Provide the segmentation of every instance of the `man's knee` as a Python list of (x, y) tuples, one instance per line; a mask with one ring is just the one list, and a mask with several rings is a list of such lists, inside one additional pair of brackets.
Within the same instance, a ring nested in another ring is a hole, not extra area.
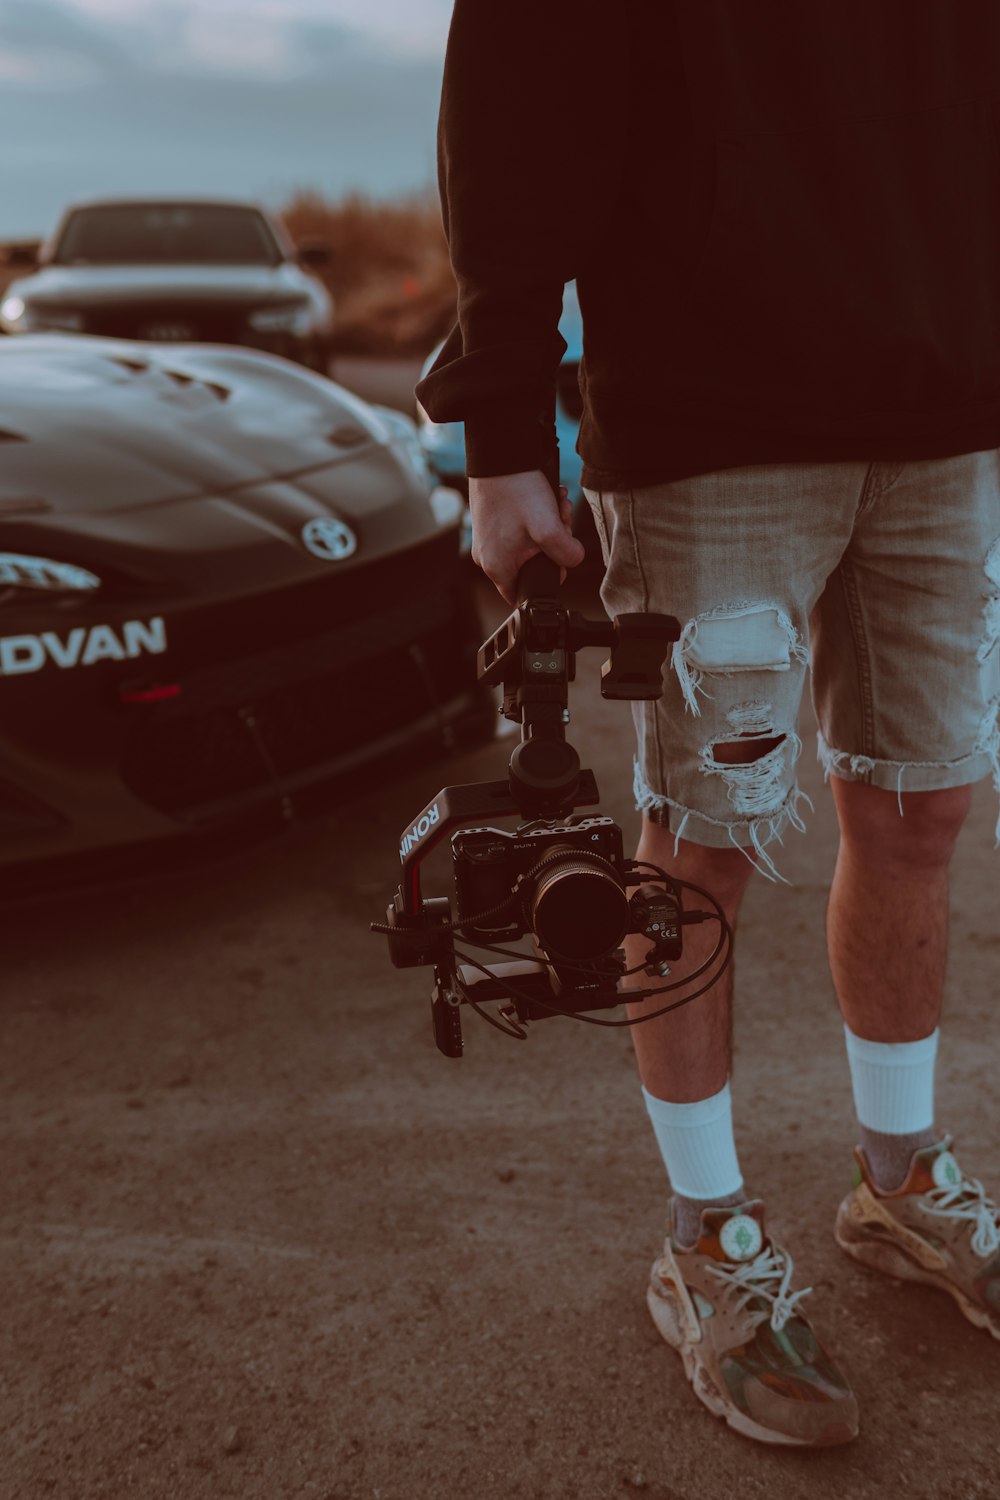
[[(705, 845), (677, 835), (667, 827), (644, 815), (638, 858), (649, 858), (669, 873), (682, 874), (686, 871), (697, 882), (697, 874), (691, 872), (696, 866), (699, 873), (704, 872), (706, 880), (724, 884), (730, 888), (743, 889), (754, 871), (752, 845), (745, 850), (730, 843), (723, 846)], [(677, 846), (676, 856), (674, 852), (675, 842)]]
[[(893, 790), (831, 777), (831, 783), (842, 839), (865, 852), (870, 857), (934, 858), (949, 855), (970, 811), (973, 793), (972, 785), (926, 791), (902, 792), (901, 797)], [(902, 818), (899, 809), (900, 799), (903, 807)]]

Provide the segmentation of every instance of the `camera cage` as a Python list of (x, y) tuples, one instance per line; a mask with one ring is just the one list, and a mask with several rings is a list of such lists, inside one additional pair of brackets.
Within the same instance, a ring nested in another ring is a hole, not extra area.
[[(481, 646), (477, 660), (478, 679), (503, 688), (502, 715), (521, 725), (521, 738), (511, 754), (507, 779), (443, 787), (404, 831), (400, 843), (401, 880), (383, 923), (370, 923), (371, 930), (387, 934), (391, 961), (397, 967), (434, 966), (432, 1013), (436, 1045), (447, 1057), (463, 1055), (460, 1007), (464, 1004), (509, 1036), (525, 1039), (524, 1022), (556, 1014), (611, 1027), (639, 1024), (693, 1000), (714, 983), (730, 961), (732, 934), (721, 908), (708, 891), (674, 879), (658, 867), (623, 858), (617, 876), (623, 889), (636, 887), (629, 903), (630, 931), (644, 932), (653, 945), (640, 967), (648, 974), (670, 974), (665, 959), (681, 957), (681, 925), (713, 918), (722, 924), (718, 946), (704, 965), (681, 982), (688, 984), (710, 967), (728, 940), (729, 946), (719, 973), (693, 994), (641, 1016), (622, 1020), (601, 1020), (582, 1012), (613, 1008), (678, 988), (679, 984), (620, 990), (617, 983), (627, 972), (622, 948), (582, 963), (551, 958), (532, 932), (535, 957), (485, 943), (480, 935), (466, 937), (471, 944), (511, 959), (507, 964), (487, 965), (455, 950), (453, 933), (477, 926), (472, 916), (453, 921), (448, 897), (423, 897), (421, 885), (422, 862), (456, 829), (490, 831), (494, 819), (521, 816), (516, 835), (525, 836), (541, 823), (547, 833), (541, 848), (589, 820), (575, 809), (596, 807), (600, 799), (594, 773), (582, 768), (575, 748), (566, 740), (568, 684), (575, 679), (576, 652), (586, 646), (611, 647), (601, 672), (601, 695), (612, 700), (657, 699), (662, 695), (662, 663), (681, 630), (675, 616), (653, 613), (619, 614), (614, 620), (592, 621), (559, 603), (560, 569), (541, 553), (522, 566), (518, 579), (516, 608)], [(682, 886), (703, 894), (716, 910), (684, 912), (680, 892)], [(480, 1000), (508, 1000), (495, 1017), (482, 1008)], [(597, 824), (608, 824), (621, 837), (614, 820), (598, 816)]]

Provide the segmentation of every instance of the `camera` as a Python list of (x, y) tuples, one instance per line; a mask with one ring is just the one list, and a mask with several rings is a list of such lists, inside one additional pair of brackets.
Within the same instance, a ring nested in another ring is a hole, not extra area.
[[(403, 877), (382, 923), (370, 923), (371, 930), (387, 935), (391, 962), (397, 967), (433, 966), (432, 1017), (436, 1045), (445, 1056), (460, 1057), (464, 1047), (460, 1014), (463, 1004), (509, 1036), (524, 1041), (526, 1023), (557, 1015), (608, 1027), (641, 1024), (691, 1001), (712, 985), (730, 961), (732, 934), (721, 907), (706, 890), (674, 879), (659, 867), (623, 857), (622, 831), (610, 816), (575, 809), (597, 807), (597, 784), (565, 737), (569, 683), (574, 679), (576, 651), (588, 645), (611, 647), (600, 678), (603, 697), (623, 700), (661, 697), (664, 658), (681, 631), (674, 616), (650, 613), (621, 614), (612, 621), (592, 621), (561, 606), (558, 568), (541, 554), (527, 562), (518, 577), (517, 608), (479, 649), (478, 679), (503, 688), (502, 714), (521, 725), (521, 739), (510, 756), (507, 779), (443, 788), (404, 831), (399, 848)], [(693, 994), (632, 1019), (600, 1019), (593, 1014), (678, 988), (678, 984), (645, 988), (620, 983), (637, 972), (662, 979), (682, 954), (682, 927), (703, 920), (719, 920), (722, 932), (714, 954), (683, 983), (699, 978), (728, 943), (720, 971)], [(450, 836), (456, 917), (448, 897), (422, 896), (421, 863), (446, 835)], [(628, 970), (622, 942), (630, 932), (647, 936), (650, 948), (636, 970)], [(704, 895), (715, 911), (683, 909), (682, 887)], [(455, 947), (456, 934), (468, 945), (510, 961), (488, 964)], [(513, 832), (496, 826), (497, 818), (520, 817)], [(531, 951), (513, 951), (505, 945), (527, 938)], [(494, 1000), (502, 1002), (494, 1013), (485, 1007)]]
[(549, 955), (571, 961), (593, 959), (619, 944), (629, 927), (620, 828), (608, 817), (571, 818), (558, 825), (541, 820), (511, 833), (489, 828), (471, 829), (454, 837), (452, 844), (459, 923), (470, 940), (510, 941), (530, 931)]

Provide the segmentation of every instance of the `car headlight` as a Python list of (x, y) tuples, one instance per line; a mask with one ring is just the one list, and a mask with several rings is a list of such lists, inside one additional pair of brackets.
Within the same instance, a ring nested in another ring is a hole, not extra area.
[(101, 588), (101, 578), (79, 566), (24, 554), (0, 552), (0, 598), (9, 591), (37, 591), (60, 595), (89, 593)]
[(0, 321), (8, 332), (65, 331), (81, 331), (85, 325), (82, 313), (65, 309), (41, 306), (24, 301), (20, 296), (12, 295), (0, 303)]
[(298, 302), (272, 306), (263, 307), (250, 313), (248, 319), (250, 326), (258, 332), (288, 332), (300, 335), (308, 334), (312, 325), (312, 310), (309, 302)]
[(24, 319), (26, 311), (25, 303), (20, 297), (12, 296), (5, 299), (0, 306), (0, 315), (5, 325), (16, 325)]

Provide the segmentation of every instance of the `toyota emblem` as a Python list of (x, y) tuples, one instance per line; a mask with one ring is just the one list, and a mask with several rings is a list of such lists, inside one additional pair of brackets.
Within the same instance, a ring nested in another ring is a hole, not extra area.
[(345, 523), (338, 519), (330, 517), (312, 519), (303, 527), (301, 535), (305, 547), (315, 556), (325, 561), (341, 561), (351, 556), (357, 550), (357, 537)]

